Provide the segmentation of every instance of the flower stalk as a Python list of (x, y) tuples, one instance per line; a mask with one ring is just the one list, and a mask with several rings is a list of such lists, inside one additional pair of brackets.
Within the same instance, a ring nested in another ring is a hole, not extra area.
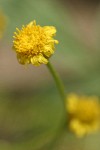
[(56, 85), (57, 88), (62, 99), (65, 105), (65, 103), (66, 96), (64, 86), (62, 82), (62, 81), (57, 73), (51, 64), (50, 61), (49, 61), (47, 65), (47, 66), (55, 81)]

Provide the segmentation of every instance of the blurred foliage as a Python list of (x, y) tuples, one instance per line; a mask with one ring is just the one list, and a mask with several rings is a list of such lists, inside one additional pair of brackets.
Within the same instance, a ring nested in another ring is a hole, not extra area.
[[(7, 91), (4, 91), (4, 93), (0, 93), (0, 150), (47, 150), (51, 149), (58, 150), (66, 150), (64, 149), (73, 150), (81, 150), (85, 149), (90, 150), (99, 150), (99, 140), (100, 136), (98, 134), (84, 139), (76, 139), (73, 135), (66, 131), (58, 132), (60, 126), (63, 113), (63, 107), (58, 94), (53, 83), (51, 81), (50, 85), (49, 85), (41, 90), (41, 88), (36, 91), (27, 92), (19, 91), (18, 89), (17, 94), (13, 89), (11, 94)], [(73, 35), (73, 31), (72, 29), (75, 25), (66, 6), (62, 8), (61, 1), (45, 0), (0, 0), (0, 6), (1, 10), (3, 10), (7, 17), (7, 27), (4, 38), (4, 44), (12, 46), (12, 37), (16, 27), (21, 28), (21, 26), (26, 24), (32, 20), (36, 19), (37, 24), (46, 25), (52, 25), (57, 27), (57, 39), (59, 40), (59, 44), (56, 51), (54, 57), (53, 55), (52, 61), (62, 77), (66, 87), (66, 92), (72, 92), (83, 93), (91, 95), (96, 95), (100, 96), (100, 72), (99, 68), (100, 64), (100, 60), (99, 39), (97, 42), (97, 47), (92, 49), (84, 44), (84, 43)], [(99, 34), (99, 27), (96, 26), (97, 33)], [(57, 132), (59, 138), (55, 139), (56, 134)]]

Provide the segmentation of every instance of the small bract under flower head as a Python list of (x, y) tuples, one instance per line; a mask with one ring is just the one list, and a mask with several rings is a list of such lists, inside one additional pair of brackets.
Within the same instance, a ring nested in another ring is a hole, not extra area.
[(32, 21), (27, 25), (22, 27), (22, 28), (20, 31), (17, 27), (17, 32), (13, 33), (15, 34), (13, 44), (13, 46), (17, 54), (18, 61), (22, 64), (32, 64), (36, 66), (39, 66), (41, 64), (47, 64), (48, 62), (48, 60), (54, 52), (55, 46), (54, 48), (54, 44), (57, 44), (58, 42), (57, 40), (53, 39), (53, 35), (54, 36), (56, 32), (56, 28), (52, 26), (47, 26), (41, 27), (40, 25), (36, 25), (36, 21)]
[(75, 94), (71, 94), (67, 96), (66, 106), (69, 118), (69, 126), (71, 130), (72, 131), (79, 137), (81, 137), (87, 134), (89, 134), (93, 132), (94, 132), (100, 128), (100, 105), (98, 101), (98, 97), (92, 96), (93, 97), (84, 96), (80, 96)]

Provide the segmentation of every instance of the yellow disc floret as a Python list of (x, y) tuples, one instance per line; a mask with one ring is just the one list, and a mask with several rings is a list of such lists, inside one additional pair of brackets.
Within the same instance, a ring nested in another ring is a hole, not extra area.
[(47, 26), (41, 27), (40, 25), (36, 25), (36, 21), (32, 21), (34, 22), (31, 22), (27, 25), (22, 27), (22, 28), (20, 31), (17, 27), (17, 32), (13, 33), (15, 34), (13, 44), (13, 46), (17, 54), (18, 61), (22, 64), (32, 64), (36, 66), (39, 66), (41, 64), (47, 64), (50, 57), (54, 52), (55, 46), (54, 48), (54, 44), (57, 44), (58, 42), (57, 40), (53, 39), (53, 35), (54, 36), (56, 32), (56, 28), (52, 26)]
[(67, 98), (66, 105), (67, 111), (69, 115), (69, 126), (71, 130), (72, 131), (78, 136), (80, 137), (90, 133), (94, 132), (100, 128), (100, 105), (98, 101), (98, 97), (92, 96), (93, 97), (83, 96), (79, 96), (75, 94), (70, 94)]

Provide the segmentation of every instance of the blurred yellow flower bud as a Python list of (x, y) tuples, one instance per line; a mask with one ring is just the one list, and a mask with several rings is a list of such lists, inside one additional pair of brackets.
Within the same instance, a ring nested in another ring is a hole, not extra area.
[(6, 22), (6, 18), (4, 14), (2, 14), (4, 13), (0, 11), (0, 39), (1, 39), (5, 28)]
[(74, 132), (78, 137), (81, 137), (87, 134), (89, 134), (93, 132), (94, 132), (100, 128), (100, 105), (98, 99), (98, 97), (92, 96), (79, 96), (75, 94), (69, 94), (66, 100), (66, 108), (68, 113), (69, 119), (69, 126), (70, 130)]

